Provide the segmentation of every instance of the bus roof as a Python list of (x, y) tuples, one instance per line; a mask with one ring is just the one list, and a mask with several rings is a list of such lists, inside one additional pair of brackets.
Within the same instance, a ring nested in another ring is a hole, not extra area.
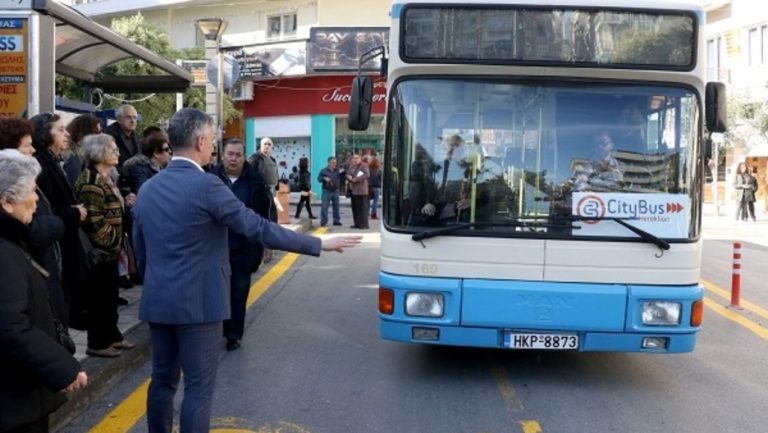
[(512, 5), (555, 8), (560, 7), (577, 8), (581, 7), (588, 8), (601, 8), (640, 9), (683, 10), (696, 12), (700, 22), (703, 23), (704, 12), (702, 6), (694, 0), (680, 0), (676, 1), (658, 0), (504, 0), (482, 1), (454, 0), (394, 0), (392, 7), (392, 19), (399, 19), (401, 7), (411, 4), (465, 5), (469, 6), (488, 5)]

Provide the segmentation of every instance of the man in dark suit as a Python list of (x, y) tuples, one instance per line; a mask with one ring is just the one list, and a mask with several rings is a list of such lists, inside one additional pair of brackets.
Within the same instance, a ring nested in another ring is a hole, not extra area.
[(122, 167), (125, 161), (141, 152), (141, 140), (136, 130), (138, 119), (138, 115), (136, 109), (130, 105), (122, 105), (116, 111), (116, 121), (107, 127), (103, 132), (110, 135), (114, 138), (120, 152), (117, 168), (119, 173), (122, 171)]
[(214, 147), (215, 130), (211, 116), (195, 109), (186, 108), (177, 112), (169, 122), (168, 135), (175, 154), (168, 167), (150, 179), (141, 187), (133, 212), (134, 219), (133, 238), (139, 269), (144, 281), (139, 318), (149, 323), (152, 343), (152, 378), (148, 393), (147, 416), (149, 432), (171, 433), (173, 425), (173, 400), (183, 367), (185, 389), (180, 418), (180, 433), (209, 432), (211, 405), (220, 353), (218, 349), (222, 333), (222, 321), (230, 317), (230, 269), (228, 257), (228, 229), (273, 248), (318, 256), (322, 250), (339, 252), (360, 242), (360, 237), (346, 236), (320, 239), (288, 230), (259, 216), (245, 206), (219, 178), (205, 173), (201, 167), (209, 163)]

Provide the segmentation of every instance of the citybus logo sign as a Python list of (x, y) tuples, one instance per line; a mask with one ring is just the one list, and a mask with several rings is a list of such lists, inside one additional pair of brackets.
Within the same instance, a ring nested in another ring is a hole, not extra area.
[(584, 220), (583, 223), (588, 224), (596, 224), (600, 222), (599, 219), (604, 217), (606, 213), (606, 205), (602, 198), (596, 195), (586, 195), (577, 202), (576, 211), (576, 215), (581, 217), (596, 218), (593, 220)]
[(636, 197), (629, 199), (612, 194), (601, 195), (593, 194), (587, 194), (578, 199), (574, 212), (577, 216), (594, 219), (582, 221), (586, 224), (597, 224), (601, 218), (607, 217), (630, 218), (650, 222), (668, 222), (671, 215), (676, 214), (684, 215), (686, 207), (678, 201), (670, 200), (656, 200)]

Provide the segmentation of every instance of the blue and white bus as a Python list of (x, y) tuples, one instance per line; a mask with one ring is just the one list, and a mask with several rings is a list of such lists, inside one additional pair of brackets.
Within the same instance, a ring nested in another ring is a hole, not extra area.
[[(390, 45), (382, 48), (388, 91), (386, 118), (379, 310), (382, 338), (402, 342), (499, 348), (676, 353), (693, 351), (702, 320), (703, 294), (700, 284), (702, 185), (705, 159), (710, 147), (707, 133), (725, 131), (725, 91), (721, 83), (706, 83), (702, 33), (703, 11), (693, 4), (643, 0), (413, 1), (396, 0), (391, 9)], [(349, 122), (354, 130), (368, 127), (372, 76), (355, 77)]]

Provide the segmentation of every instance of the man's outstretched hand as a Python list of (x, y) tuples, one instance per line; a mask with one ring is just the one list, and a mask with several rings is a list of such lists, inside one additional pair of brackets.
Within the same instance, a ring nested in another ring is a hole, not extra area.
[(321, 249), (324, 251), (336, 251), (343, 254), (345, 248), (349, 248), (353, 247), (361, 242), (363, 236), (356, 235), (354, 236), (338, 236), (330, 238), (322, 239), (321, 244)]

